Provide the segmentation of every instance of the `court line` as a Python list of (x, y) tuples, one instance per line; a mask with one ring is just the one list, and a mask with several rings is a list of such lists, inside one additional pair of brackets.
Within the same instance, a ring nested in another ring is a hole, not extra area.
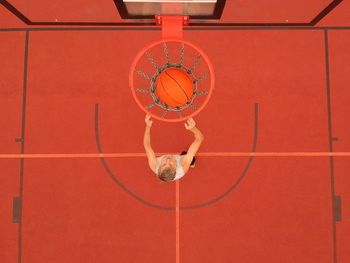
[[(329, 49), (328, 32), (326, 29), (324, 32), (325, 62), (326, 74), (326, 83), (327, 105), (328, 127), (329, 149), (330, 152), (333, 152), (333, 142), (332, 119), (331, 95), (330, 77), (329, 62)], [(331, 181), (330, 184), (332, 199), (332, 211), (333, 215), (332, 219), (333, 251), (333, 263), (337, 263), (337, 230), (335, 216), (335, 191), (334, 168), (334, 161), (333, 156), (330, 156), (330, 177)]]
[[(22, 105), (21, 128), (21, 141), (20, 139), (21, 147), (21, 154), (25, 154), (25, 142), (26, 120), (27, 98), (27, 91), (28, 71), (29, 49), (29, 44), (30, 32), (26, 31), (25, 35), (24, 56), (24, 60), (23, 83)], [(23, 158), (21, 158), (20, 161), (19, 189), (19, 198), (18, 196), (19, 204), (19, 220), (18, 225), (19, 223), (18, 232), (18, 263), (22, 263), (22, 257), (23, 239), (22, 232), (23, 228), (22, 221), (23, 201), (24, 195), (24, 163), (25, 163)]]
[[(205, 202), (190, 206), (180, 206), (179, 209), (182, 210), (186, 210), (202, 208), (213, 204), (219, 201), (232, 192), (236, 188), (246, 175), (254, 158), (253, 156), (249, 156), (246, 164), (237, 180), (232, 184), (230, 186), (227, 190), (217, 197)], [(144, 204), (154, 208), (168, 210), (175, 210), (177, 206), (162, 206), (148, 201), (137, 195), (127, 188), (110, 169), (107, 163), (107, 158), (101, 157), (100, 159), (102, 164), (106, 171), (113, 181), (127, 193), (134, 198)], [(252, 152), (256, 151), (257, 140), (258, 136), (258, 126), (259, 104), (255, 102), (254, 107), (254, 128), (253, 135)], [(99, 104), (95, 104), (95, 130), (96, 144), (99, 154), (104, 154), (101, 146), (99, 132)]]
[[(201, 157), (345, 157), (350, 156), (350, 152), (200, 152), (195, 155)], [(0, 159), (31, 159), (68, 158), (109, 158), (115, 158), (146, 157), (146, 153), (82, 153), (66, 154), (68, 153), (54, 154), (38, 153), (36, 154), (0, 154)], [(175, 155), (179, 153), (156, 153), (156, 156), (171, 154)]]
[(180, 190), (179, 192), (180, 184), (178, 179), (176, 182), (176, 263), (180, 263)]
[[(199, 26), (185, 27), (183, 31), (248, 31), (272, 31), (276, 30), (281, 31), (304, 30), (308, 31), (329, 30), (350, 30), (350, 27), (344, 26), (326, 26), (322, 27), (306, 26), (289, 26), (239, 26), (230, 26), (222, 24), (218, 24), (217, 26), (209, 26), (211, 27)], [(118, 27), (117, 25), (114, 27), (50, 27), (38, 27), (16, 28), (0, 28), (0, 32), (16, 32), (21, 31), (25, 32), (30, 31), (36, 32), (49, 31), (88, 31), (159, 31), (162, 29), (159, 27), (155, 27), (153, 24), (149, 26), (137, 26), (137, 25), (130, 27)], [(57, 23), (54, 24), (57, 25)]]

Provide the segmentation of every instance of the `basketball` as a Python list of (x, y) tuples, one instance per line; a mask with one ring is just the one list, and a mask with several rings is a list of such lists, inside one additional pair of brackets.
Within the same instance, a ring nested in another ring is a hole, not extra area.
[(179, 107), (187, 103), (191, 99), (194, 90), (194, 86), (192, 78), (185, 70), (178, 68), (168, 68), (161, 72), (158, 76), (156, 80), (156, 93), (160, 100), (163, 103), (173, 107)]

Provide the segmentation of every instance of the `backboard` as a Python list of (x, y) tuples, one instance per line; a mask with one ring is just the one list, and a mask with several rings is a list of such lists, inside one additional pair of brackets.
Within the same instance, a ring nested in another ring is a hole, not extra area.
[(197, 20), (206, 20), (211, 21), (220, 19), (225, 5), (226, 0), (114, 0), (117, 7), (120, 15), (122, 19), (145, 20), (154, 20), (155, 15), (168, 15), (189, 16), (190, 20), (196, 19)]

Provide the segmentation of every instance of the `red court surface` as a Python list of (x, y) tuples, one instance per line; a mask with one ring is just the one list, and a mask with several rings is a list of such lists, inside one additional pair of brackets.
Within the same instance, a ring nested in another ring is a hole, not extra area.
[[(84, 30), (70, 28), (42, 29), (25, 25), (0, 4), (0, 16), (6, 21), (0, 27), (0, 168), (0, 262), (12, 263), (71, 262), (172, 262), (176, 263), (219, 262), (275, 263), (280, 262), (345, 263), (350, 261), (350, 205), (350, 156), (350, 25), (342, 22), (350, 10), (349, 3), (344, 3), (322, 21), (324, 28), (218, 28), (214, 30), (184, 30), (184, 38), (202, 49), (212, 61), (216, 76), (215, 90), (207, 106), (194, 118), (205, 139), (200, 149), (196, 167), (178, 182), (161, 183), (151, 171), (143, 154), (144, 113), (137, 105), (128, 86), (129, 68), (137, 52), (151, 42), (160, 39), (161, 31), (150, 28), (91, 28)], [(151, 129), (152, 145), (156, 153), (178, 153), (188, 148), (194, 136), (184, 128), (184, 123), (168, 123), (155, 120)], [(309, 153), (328, 153), (328, 156), (253, 156), (253, 153)], [(76, 154), (74, 158), (20, 158), (19, 154)], [(122, 154), (118, 157), (78, 157), (77, 154), (99, 154)], [(232, 153), (252, 153), (252, 156), (228, 156)], [(20, 196), (21, 206), (13, 205)], [(18, 158), (5, 157), (14, 153)], [(335, 157), (331, 153), (345, 153)]]

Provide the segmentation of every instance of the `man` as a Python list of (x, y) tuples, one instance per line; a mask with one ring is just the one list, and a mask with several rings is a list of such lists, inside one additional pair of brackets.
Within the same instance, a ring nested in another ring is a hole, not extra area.
[(189, 148), (187, 152), (182, 152), (181, 155), (164, 155), (156, 158), (155, 154), (151, 146), (150, 131), (153, 121), (150, 120), (150, 115), (146, 114), (145, 121), (146, 125), (143, 142), (147, 157), (149, 166), (154, 173), (156, 173), (159, 179), (166, 182), (169, 182), (180, 179), (182, 177), (187, 173), (190, 167), (194, 168), (195, 160), (195, 156), (200, 146), (203, 141), (204, 137), (200, 130), (195, 127), (195, 122), (192, 118), (188, 119), (185, 124), (185, 128), (190, 131), (194, 134), (195, 139)]

